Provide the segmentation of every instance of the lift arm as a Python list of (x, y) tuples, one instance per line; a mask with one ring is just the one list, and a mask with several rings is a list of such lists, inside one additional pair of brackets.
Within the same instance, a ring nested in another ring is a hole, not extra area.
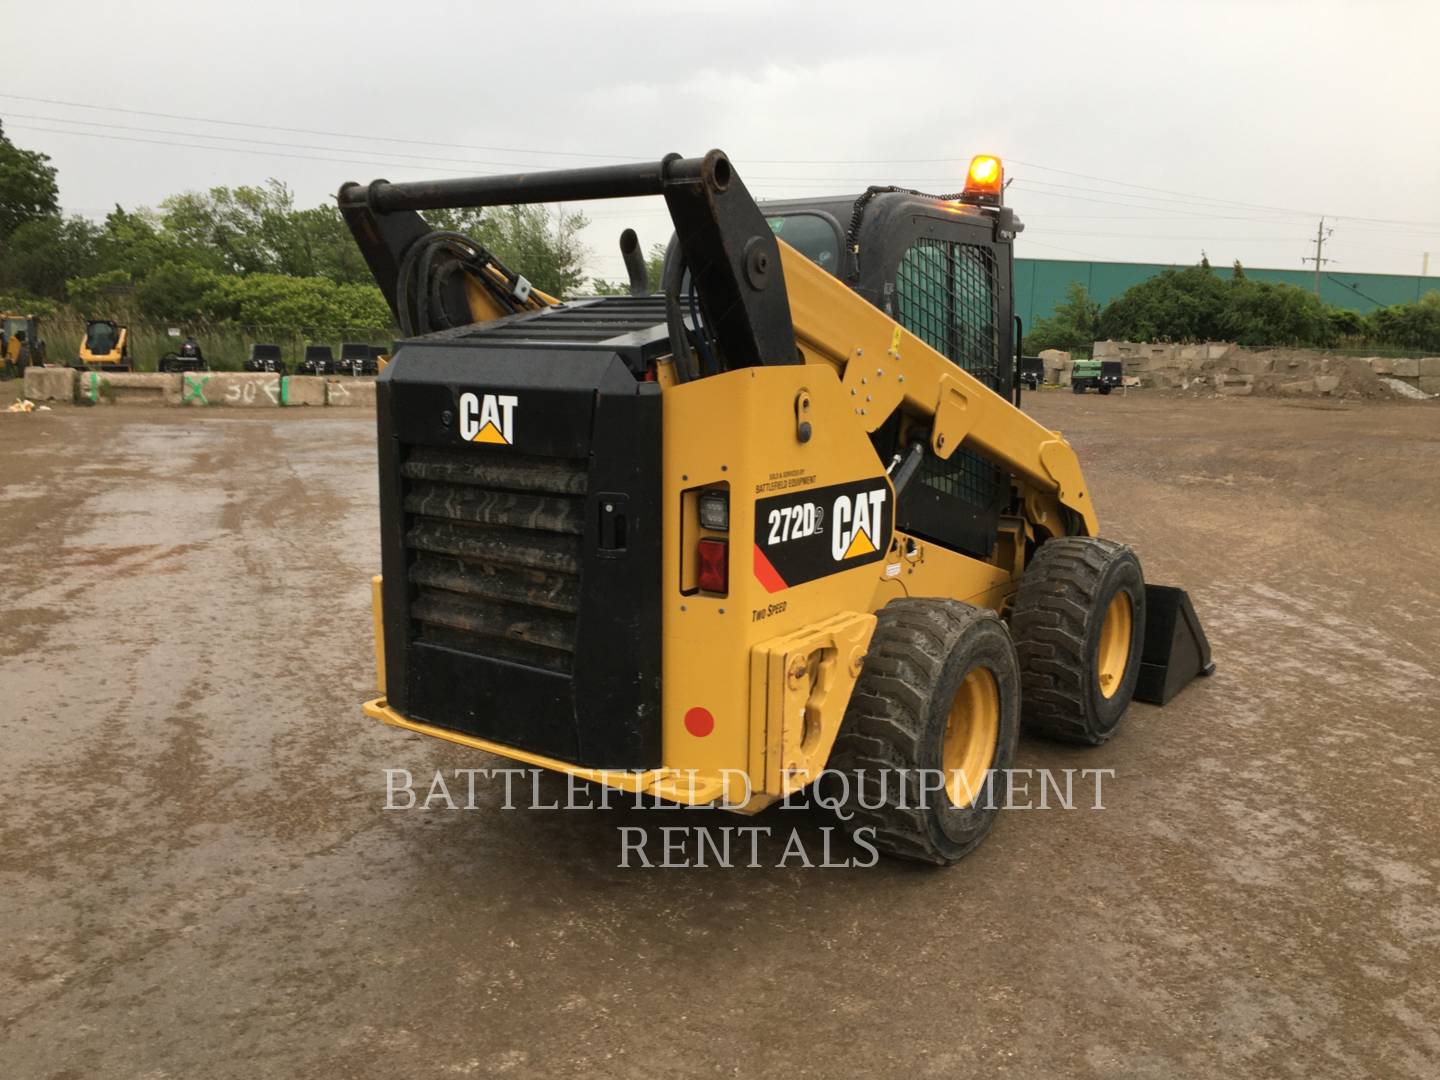
[(931, 449), (940, 459), (948, 459), (961, 444), (1000, 464), (1081, 517), (1088, 535), (1098, 535), (1098, 521), (1074, 450), (1060, 434), (1046, 428), (910, 332), (790, 246), (780, 242), (781, 261), (797, 340), (807, 361), (829, 363), (839, 375), (859, 420), (869, 432), (877, 429), (902, 405), (914, 415), (931, 417)]

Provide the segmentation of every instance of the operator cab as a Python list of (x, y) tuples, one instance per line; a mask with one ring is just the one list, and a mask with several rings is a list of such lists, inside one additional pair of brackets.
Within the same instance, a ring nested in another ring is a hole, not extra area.
[[(1000, 201), (1003, 184), (997, 159), (982, 157), (972, 163), (971, 177), (982, 163), (993, 163), (993, 182), (979, 192), (970, 186), (959, 196), (935, 196), (899, 188), (873, 187), (856, 196), (758, 203), (773, 233), (1007, 400), (1015, 400), (1015, 326), (1008, 313), (1012, 311), (1013, 238), (1023, 227)], [(896, 507), (898, 529), (975, 557), (988, 558), (1013, 495), (1003, 469), (963, 447), (943, 461), (930, 450), (923, 426), (898, 412), (872, 435), (877, 453), (892, 469), (919, 444), (918, 472)]]

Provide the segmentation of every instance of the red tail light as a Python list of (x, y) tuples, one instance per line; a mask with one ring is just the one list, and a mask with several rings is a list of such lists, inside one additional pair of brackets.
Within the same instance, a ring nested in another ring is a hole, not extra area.
[(707, 538), (698, 540), (697, 553), (698, 587), (701, 591), (724, 594), (728, 592), (728, 546), (725, 540)]

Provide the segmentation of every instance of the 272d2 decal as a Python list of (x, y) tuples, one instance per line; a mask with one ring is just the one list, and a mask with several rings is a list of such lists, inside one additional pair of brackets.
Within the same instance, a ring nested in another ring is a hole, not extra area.
[(890, 487), (883, 475), (867, 480), (836, 485), (758, 500), (756, 504), (756, 529), (754, 545), (754, 575), (770, 593), (882, 559), (889, 546), (893, 530), (894, 510)]

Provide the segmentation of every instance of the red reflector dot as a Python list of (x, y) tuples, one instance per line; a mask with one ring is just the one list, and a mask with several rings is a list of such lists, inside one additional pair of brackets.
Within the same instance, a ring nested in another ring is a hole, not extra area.
[(687, 731), (695, 737), (705, 737), (712, 733), (715, 723), (714, 718), (708, 709), (701, 707), (696, 707), (688, 710), (684, 718), (684, 724)]

